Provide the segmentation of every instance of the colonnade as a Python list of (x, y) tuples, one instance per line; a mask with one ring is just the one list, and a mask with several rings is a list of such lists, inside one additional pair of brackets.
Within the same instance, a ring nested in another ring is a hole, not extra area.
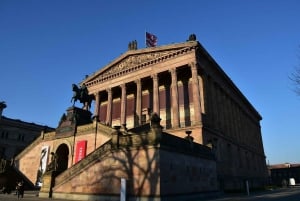
[[(160, 107), (160, 85), (164, 80), (163, 78), (160, 83), (160, 76), (162, 73), (166, 73), (166, 70), (161, 72), (151, 74), (153, 75), (148, 75), (142, 78), (137, 78), (133, 81), (125, 82), (118, 86), (121, 90), (120, 98), (121, 103), (120, 116), (120, 124), (122, 125), (126, 124), (127, 116), (126, 117), (127, 90), (127, 86), (129, 83), (133, 83), (136, 85), (135, 102), (135, 113), (138, 117), (138, 125), (142, 124), (142, 106), (143, 94), (142, 96), (143, 84), (143, 80), (147, 78), (152, 80), (152, 86), (150, 86), (152, 93), (152, 102), (153, 104), (151, 108), (152, 112), (160, 115), (161, 108)], [(172, 128), (176, 128), (180, 127), (180, 110), (178, 88), (178, 76), (180, 80), (182, 75), (178, 75), (177, 68), (170, 68), (167, 73), (169, 73), (171, 77), (171, 86), (170, 84), (171, 92), (171, 106), (172, 118), (171, 122), (172, 124)], [(191, 63), (183, 70), (188, 70), (191, 72), (192, 94), (193, 99), (192, 100), (194, 109), (193, 122), (198, 123), (201, 121), (201, 113), (200, 94), (197, 65), (196, 63)], [(114, 87), (110, 88), (106, 88), (105, 90), (107, 94), (107, 104), (105, 124), (112, 125), (113, 90)], [(94, 94), (95, 98), (94, 116), (99, 116), (99, 112), (101, 101), (101, 96), (104, 90), (101, 90)]]

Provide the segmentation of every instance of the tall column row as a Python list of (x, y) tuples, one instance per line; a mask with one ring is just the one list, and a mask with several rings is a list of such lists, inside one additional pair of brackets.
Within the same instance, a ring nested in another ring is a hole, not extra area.
[[(171, 68), (169, 72), (171, 76), (171, 109), (172, 127), (176, 128), (180, 127), (180, 116), (179, 99), (177, 71), (176, 68)], [(191, 72), (192, 88), (192, 92), (194, 112), (194, 118), (193, 120), (194, 124), (201, 121), (201, 115), (200, 92), (200, 83), (198, 79), (197, 65), (194, 62), (189, 65)], [(136, 84), (135, 114), (138, 118), (138, 122), (137, 120), (138, 125), (142, 125), (142, 82), (140, 78), (139, 78), (133, 82)], [(152, 80), (153, 84), (152, 88), (153, 96), (153, 105), (152, 112), (160, 115), (159, 78), (158, 73), (151, 75)], [(120, 121), (121, 125), (126, 124), (126, 108), (127, 100), (126, 83), (124, 83), (120, 85), (121, 91), (121, 102)], [(113, 92), (111, 88), (106, 89), (107, 95), (107, 99), (106, 116), (105, 123), (108, 125), (112, 125), (112, 116)], [(95, 94), (95, 107), (94, 116), (99, 116), (100, 98), (100, 92)]]

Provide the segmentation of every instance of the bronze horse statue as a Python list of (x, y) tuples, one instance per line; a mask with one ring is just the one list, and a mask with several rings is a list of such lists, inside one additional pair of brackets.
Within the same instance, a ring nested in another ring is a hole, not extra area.
[(73, 107), (78, 99), (83, 105), (83, 109), (89, 110), (91, 107), (91, 103), (94, 98), (93, 95), (89, 95), (88, 92), (88, 90), (84, 83), (80, 88), (75, 84), (72, 84), (73, 96), (71, 100), (71, 103), (73, 100)]

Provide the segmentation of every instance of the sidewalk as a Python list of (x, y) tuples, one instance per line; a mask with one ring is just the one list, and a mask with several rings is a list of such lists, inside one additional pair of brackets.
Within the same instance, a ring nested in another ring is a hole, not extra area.
[[(20, 201), (22, 200), (31, 201), (63, 201), (68, 201), (70, 200), (62, 199), (42, 198), (38, 197), (38, 191), (26, 191), (24, 192), (24, 196), (23, 198), (19, 198)], [(18, 200), (17, 196), (14, 191), (10, 194), (0, 194), (0, 201), (13, 201)]]
[[(195, 201), (229, 201), (300, 201), (300, 187), (295, 187), (291, 188), (281, 188), (272, 190), (257, 192), (250, 192), (250, 195), (248, 196), (245, 194), (225, 194), (220, 196), (216, 198), (211, 198), (196, 200), (192, 200)], [(22, 201), (22, 200), (27, 201), (73, 201), (75, 200), (58, 199), (46, 198), (42, 198), (38, 197), (38, 191), (25, 191), (24, 198), (20, 198), (19, 200)], [(11, 194), (0, 194), (0, 201), (14, 201), (18, 200), (17, 197), (14, 192)]]

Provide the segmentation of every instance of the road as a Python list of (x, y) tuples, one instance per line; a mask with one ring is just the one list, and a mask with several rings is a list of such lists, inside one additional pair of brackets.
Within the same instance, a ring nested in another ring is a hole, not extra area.
[[(240, 195), (224, 196), (219, 198), (213, 199), (208, 199), (204, 201), (300, 201), (300, 189), (299, 187), (297, 188), (289, 188), (279, 189), (271, 191), (266, 191), (259, 193), (254, 193), (249, 195), (251, 196), (244, 195)], [(30, 201), (67, 201), (69, 200), (60, 199), (40, 198), (36, 196), (32, 193), (27, 193), (25, 192), (24, 198), (20, 198), (19, 200)], [(14, 201), (18, 200), (17, 196), (13, 194), (0, 194), (0, 201)]]
[(250, 194), (249, 196), (245, 195), (239, 195), (241, 196), (236, 195), (230, 196), (225, 196), (220, 198), (214, 199), (209, 199), (205, 201), (300, 201), (300, 188), (298, 187), (296, 188), (285, 188), (273, 190), (265, 191), (263, 192)]

